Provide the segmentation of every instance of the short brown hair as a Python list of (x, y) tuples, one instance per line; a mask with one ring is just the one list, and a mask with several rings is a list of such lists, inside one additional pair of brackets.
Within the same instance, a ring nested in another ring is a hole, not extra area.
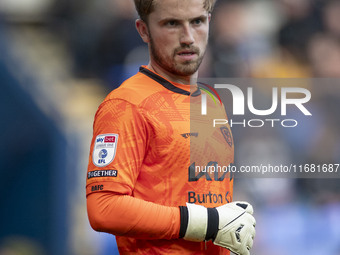
[[(135, 6), (139, 16), (143, 21), (147, 21), (147, 18), (150, 13), (154, 11), (154, 7), (156, 2), (158, 1), (154, 0), (134, 0)], [(216, 0), (204, 0), (204, 9), (206, 9), (209, 13), (212, 12), (214, 5)]]

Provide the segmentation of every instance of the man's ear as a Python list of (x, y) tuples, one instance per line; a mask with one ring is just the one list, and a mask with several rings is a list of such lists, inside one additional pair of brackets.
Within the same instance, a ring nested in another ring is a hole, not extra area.
[(135, 23), (136, 27), (137, 30), (142, 39), (145, 43), (149, 43), (150, 41), (149, 31), (146, 23), (142, 20), (141, 19), (137, 19)]
[(211, 13), (209, 13), (208, 16), (208, 22), (212, 21), (211, 20)]

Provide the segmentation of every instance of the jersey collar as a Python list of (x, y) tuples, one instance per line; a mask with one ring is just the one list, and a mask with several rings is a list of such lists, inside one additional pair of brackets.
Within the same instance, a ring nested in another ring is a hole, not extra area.
[[(159, 83), (160, 84), (165, 88), (175, 93), (182, 94), (188, 96), (190, 96), (190, 92), (175, 86), (174, 84), (157, 74), (158, 73), (153, 72), (145, 67), (146, 66), (141, 66), (139, 70), (139, 72), (140, 72)], [(200, 91), (198, 88), (196, 91), (191, 94), (196, 96), (198, 92), (197, 91), (201, 92)]]

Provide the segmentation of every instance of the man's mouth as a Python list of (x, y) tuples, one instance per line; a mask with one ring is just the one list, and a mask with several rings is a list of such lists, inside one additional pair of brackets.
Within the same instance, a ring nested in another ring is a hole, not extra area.
[(193, 49), (186, 49), (184, 50), (179, 50), (176, 54), (179, 58), (181, 61), (188, 62), (194, 61), (197, 57), (198, 55), (198, 51)]
[(196, 52), (192, 51), (181, 51), (177, 53), (178, 55), (185, 56), (189, 56), (197, 54)]

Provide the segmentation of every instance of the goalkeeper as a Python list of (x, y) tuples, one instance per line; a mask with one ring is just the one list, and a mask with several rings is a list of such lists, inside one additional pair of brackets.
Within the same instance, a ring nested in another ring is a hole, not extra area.
[[(120, 254), (230, 254), (229, 250), (240, 255), (247, 255), (252, 246), (255, 233), (255, 220), (252, 215), (253, 207), (246, 202), (232, 202), (233, 192), (233, 177), (229, 173), (209, 172), (197, 170), (196, 166), (228, 165), (234, 161), (234, 145), (229, 125), (215, 128), (202, 122), (199, 118), (192, 117), (200, 110), (203, 91), (196, 85), (195, 80), (207, 46), (211, 13), (214, 4), (214, 0), (135, 0), (136, 9), (140, 17), (136, 22), (136, 28), (142, 39), (148, 45), (150, 59), (147, 65), (140, 67), (139, 72), (124, 82), (120, 87), (109, 94), (99, 107), (95, 116), (86, 183), (87, 209), (90, 223), (94, 230), (115, 234)], [(208, 96), (208, 105), (209, 118), (226, 119), (224, 107), (214, 103)], [(203, 131), (196, 127), (205, 127)]]

